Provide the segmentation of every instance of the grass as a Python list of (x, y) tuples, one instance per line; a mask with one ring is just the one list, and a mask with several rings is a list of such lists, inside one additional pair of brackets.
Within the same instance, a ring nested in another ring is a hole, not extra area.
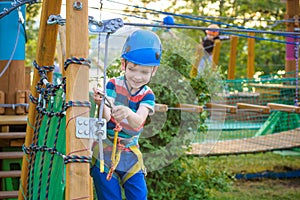
[[(296, 178), (284, 179), (269, 179), (263, 178), (251, 180), (239, 179), (240, 180), (235, 179), (230, 191), (225, 192), (223, 191), (215, 191), (215, 196), (216, 200), (254, 200), (258, 199), (263, 200), (290, 200), (299, 199), (300, 195), (300, 177)], [(300, 156), (284, 156), (270, 152), (268, 153), (252, 154), (242, 155), (202, 158), (204, 162), (210, 167), (216, 167), (231, 174), (234, 178), (235, 174), (244, 173), (257, 173), (266, 171), (279, 172), (283, 172), (295, 170), (300, 170)]]
[(266, 179), (246, 180), (242, 180), (236, 181), (232, 188), (231, 192), (216, 192), (216, 200), (258, 200), (256, 199), (265, 200), (292, 200), (299, 199), (300, 195), (300, 178), (293, 179)]

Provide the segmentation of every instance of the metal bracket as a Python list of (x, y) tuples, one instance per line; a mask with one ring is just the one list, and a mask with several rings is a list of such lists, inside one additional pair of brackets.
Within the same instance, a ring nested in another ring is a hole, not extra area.
[(106, 121), (107, 120), (103, 119), (101, 121), (97, 118), (78, 117), (76, 119), (76, 137), (79, 138), (89, 139), (93, 139), (97, 140), (101, 138), (102, 140), (106, 139)]
[(66, 22), (65, 18), (64, 20), (60, 15), (50, 15), (47, 21), (47, 24), (51, 25), (58, 24), (62, 26), (64, 26)]
[(94, 20), (94, 18), (90, 16), (89, 17), (89, 31), (93, 33), (113, 33), (117, 31), (120, 28), (124, 26), (124, 24), (121, 18), (117, 18), (113, 19), (98, 21)]

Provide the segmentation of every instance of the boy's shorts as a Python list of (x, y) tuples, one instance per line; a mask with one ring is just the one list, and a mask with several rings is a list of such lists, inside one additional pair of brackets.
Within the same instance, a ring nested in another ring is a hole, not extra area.
[[(121, 187), (119, 180), (115, 177), (113, 176), (111, 180), (106, 180), (107, 172), (101, 173), (100, 174), (100, 170), (97, 166), (93, 166), (91, 169), (91, 175), (93, 178), (98, 200), (122, 200), (122, 196)], [(124, 192), (127, 200), (146, 200), (147, 198), (147, 188), (144, 174), (143, 174), (141, 170), (140, 172), (136, 173), (123, 184)], [(115, 172), (121, 179), (125, 174), (125, 172), (123, 172), (116, 170)]]

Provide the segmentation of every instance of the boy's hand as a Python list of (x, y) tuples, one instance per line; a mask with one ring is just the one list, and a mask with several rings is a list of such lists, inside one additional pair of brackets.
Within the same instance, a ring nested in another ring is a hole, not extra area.
[(103, 98), (103, 92), (98, 88), (93, 88), (94, 94), (94, 96), (93, 97), (96, 104), (100, 105)]
[(128, 107), (120, 105), (118, 106), (113, 107), (112, 111), (112, 115), (116, 121), (120, 123), (123, 119), (126, 119), (129, 115), (131, 111)]

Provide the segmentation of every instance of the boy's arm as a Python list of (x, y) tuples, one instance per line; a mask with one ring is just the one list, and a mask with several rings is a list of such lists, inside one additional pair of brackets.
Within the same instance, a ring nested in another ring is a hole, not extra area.
[(101, 116), (105, 118), (107, 122), (111, 119), (111, 108), (109, 108), (105, 103), (104, 105), (103, 116)]
[[(94, 92), (94, 100), (96, 104), (100, 106), (101, 103), (103, 99), (103, 96), (102, 96), (97, 88), (93, 88)], [(103, 117), (107, 120), (105, 121), (109, 121), (111, 117), (111, 108), (109, 108), (105, 103), (104, 105), (103, 112), (103, 116), (101, 117)]]
[(124, 119), (128, 119), (127, 120), (129, 124), (132, 128), (138, 128), (142, 126), (142, 125), (145, 121), (149, 113), (149, 108), (145, 107), (147, 106), (140, 105), (140, 106), (136, 113), (132, 111), (129, 107), (123, 106), (115, 106), (112, 110), (112, 115), (116, 121), (120, 122)]

